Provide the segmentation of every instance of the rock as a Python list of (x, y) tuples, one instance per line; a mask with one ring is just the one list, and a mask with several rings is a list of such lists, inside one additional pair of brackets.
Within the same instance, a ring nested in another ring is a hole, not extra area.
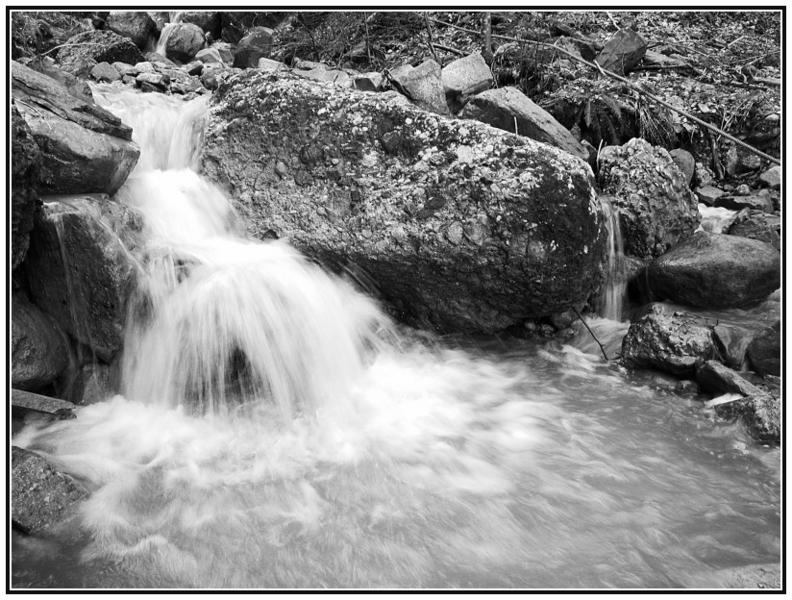
[(720, 354), (724, 362), (728, 367), (739, 370), (742, 368), (746, 355), (746, 350), (753, 337), (752, 333), (746, 329), (742, 327), (731, 325), (719, 324), (713, 327), (713, 334)]
[(9, 16), (11, 37), (10, 42), (12, 59), (33, 56), (52, 51), (55, 47), (60, 46), (77, 33), (93, 29), (90, 23), (83, 19), (76, 18), (73, 13), (68, 13), (64, 11), (17, 10), (10, 12)]
[(468, 97), (487, 90), (492, 86), (493, 78), (489, 67), (480, 53), (476, 53), (454, 60), (442, 69), (441, 77), (448, 105), (455, 114), (460, 110)]
[(35, 413), (39, 415), (45, 415), (57, 419), (70, 419), (75, 417), (74, 410), (75, 407), (73, 403), (59, 399), (18, 389), (12, 389), (12, 398), (11, 405), (14, 417), (23, 417), (28, 413)]
[(93, 363), (83, 366), (74, 383), (70, 396), (74, 403), (80, 405), (86, 405), (104, 401), (118, 393), (119, 389), (119, 379), (117, 369), (112, 366)]
[(706, 579), (686, 581), (683, 582), (684, 587), (693, 588), (710, 588), (714, 587), (723, 588), (758, 589), (781, 589), (781, 576), (779, 564), (759, 564), (718, 570)]
[(773, 166), (759, 176), (759, 180), (766, 186), (772, 189), (779, 189), (781, 181), (781, 168), (778, 166)]
[[(322, 70), (326, 70), (329, 68), (324, 63), (296, 58), (293, 62), (293, 68), (299, 70), (303, 70), (308, 71), (316, 69)], [(407, 70), (413, 69), (409, 66), (406, 66)]]
[(380, 72), (368, 72), (357, 75), (352, 78), (353, 86), (357, 90), (369, 92), (378, 92), (381, 90), (384, 80), (384, 78)]
[(204, 69), (200, 77), (201, 82), (204, 87), (210, 90), (217, 89), (221, 78), (230, 71), (225, 68), (204, 68)]
[(737, 372), (715, 360), (709, 360), (699, 366), (696, 372), (696, 379), (701, 389), (716, 396), (728, 393), (736, 393), (745, 396), (756, 396), (764, 394), (763, 390), (752, 384), (738, 374)]
[(258, 61), (257, 66), (260, 70), (265, 71), (277, 71), (288, 70), (288, 67), (284, 63), (267, 58), (262, 57)]
[(612, 203), (618, 214), (626, 254), (643, 259), (660, 255), (696, 230), (700, 220), (696, 198), (687, 186), (684, 175), (665, 149), (653, 146), (642, 139), (634, 138), (622, 146), (608, 146), (601, 151), (599, 157), (600, 168), (597, 176), (603, 193), (615, 197)]
[(233, 64), (233, 49), (230, 43), (222, 42), (215, 42), (209, 47), (212, 49), (217, 51), (224, 64), (229, 65)]
[(121, 77), (117, 70), (113, 66), (106, 62), (101, 62), (94, 66), (90, 74), (92, 78), (100, 82), (111, 82), (119, 80)]
[(140, 11), (110, 11), (106, 21), (106, 28), (114, 32), (123, 37), (128, 38), (141, 50), (147, 50), (156, 42), (157, 34), (157, 26), (153, 19), (146, 12)]
[(13, 61), (12, 66), (12, 94), (42, 153), (41, 170), (38, 189), (42, 193), (63, 193), (102, 192), (113, 193), (119, 188), (136, 163), (139, 155), (139, 148), (131, 141), (131, 129), (123, 124), (116, 116), (91, 102), (72, 96), (64, 86), (55, 80)]
[(205, 33), (211, 33), (214, 38), (219, 38), (221, 29), (221, 24), (220, 13), (213, 11), (181, 11), (178, 16), (179, 22), (185, 23), (189, 23), (199, 26)]
[(67, 339), (55, 320), (45, 314), (31, 303), (22, 293), (16, 291), (13, 295), (11, 316), (12, 322), (11, 334), (12, 340), (12, 386), (27, 390), (37, 390), (42, 389), (56, 380), (68, 366), (69, 354)]
[(656, 369), (677, 376), (692, 376), (698, 366), (714, 357), (717, 353), (711, 327), (704, 325), (693, 315), (680, 312), (673, 312), (659, 302), (649, 306), (643, 317), (631, 324), (622, 342), (622, 359), (625, 365), (632, 368), (647, 368)]
[[(136, 66), (125, 63), (119, 62), (114, 62), (112, 65), (119, 75), (123, 78), (123, 76), (128, 75), (136, 76), (141, 72)], [(151, 64), (149, 63), (140, 63), (143, 64)]]
[(167, 90), (170, 83), (170, 79), (168, 76), (161, 73), (151, 73), (143, 72), (136, 77), (136, 81), (139, 87), (140, 87), (145, 91), (163, 91)]
[(200, 61), (204, 64), (213, 64), (224, 65), (225, 63), (222, 58), (219, 52), (216, 48), (204, 48), (197, 52), (195, 56), (195, 59)]
[(221, 37), (223, 41), (234, 44), (238, 43), (242, 38), (251, 28), (259, 26), (270, 28), (274, 28), (287, 18), (290, 13), (280, 12), (249, 12), (221, 12)]
[(234, 56), (233, 66), (240, 68), (256, 67), (258, 62), (259, 58), (268, 58), (271, 51), (273, 30), (266, 27), (254, 27), (239, 41)]
[(759, 442), (776, 444), (780, 443), (781, 425), (781, 404), (778, 398), (766, 393), (762, 393), (715, 406), (716, 415), (726, 419), (738, 419), (743, 423), (751, 437)]
[(711, 185), (714, 180), (714, 175), (708, 167), (702, 163), (697, 161), (695, 165), (695, 169), (693, 183), (702, 186)]
[(708, 206), (715, 206), (716, 201), (720, 198), (725, 195), (725, 191), (710, 185), (705, 185), (696, 189), (696, 194), (700, 202)]
[(622, 75), (629, 73), (643, 58), (647, 49), (647, 45), (643, 38), (631, 29), (622, 29), (613, 35), (596, 58), (597, 63), (603, 68)]
[(17, 110), (16, 105), (11, 106), (11, 134), (12, 144), (11, 159), (12, 167), (11, 190), (11, 215), (12, 219), (11, 240), (11, 260), (12, 270), (17, 268), (25, 258), (29, 244), (29, 234), (33, 226), (34, 218), (40, 204), (38, 192), (38, 182), (41, 165), (41, 154), (30, 129), (24, 119)]
[(781, 248), (781, 221), (778, 215), (770, 214), (761, 210), (744, 209), (738, 213), (726, 233), (733, 235), (752, 239), (768, 243), (778, 250)]
[(681, 148), (677, 148), (670, 151), (669, 153), (673, 160), (684, 176), (687, 185), (690, 186), (695, 172), (695, 159), (691, 153)]
[(200, 91), (203, 87), (199, 79), (192, 77), (188, 79), (172, 81), (170, 85), (170, 91), (173, 93), (183, 94), (184, 95)]
[(203, 64), (200, 60), (195, 60), (184, 66), (184, 71), (189, 75), (199, 76), (202, 72), (203, 68)]
[(745, 196), (729, 195), (720, 195), (714, 202), (714, 206), (719, 207), (727, 208), (731, 210), (741, 210), (746, 208), (758, 210), (771, 213), (773, 210), (773, 203), (769, 197), (761, 195), (749, 195)]
[(146, 52), (144, 55), (145, 61), (153, 65), (160, 65), (172, 67), (177, 67), (178, 65), (173, 61), (159, 53), (155, 51), (150, 52)]
[(505, 87), (485, 91), (471, 98), (460, 114), (461, 118), (474, 119), (504, 130), (555, 146), (585, 161), (588, 157), (588, 153), (566, 128), (561, 125), (554, 117), (533, 102), (515, 87)]
[(735, 236), (699, 231), (687, 240), (651, 263), (648, 269), (648, 284), (656, 298), (669, 300), (683, 304), (711, 309), (720, 308), (748, 307), (759, 303), (780, 286), (780, 263), (778, 253), (769, 244)]
[(740, 184), (735, 190), (735, 194), (741, 196), (746, 196), (750, 195), (750, 187), (746, 184)]
[(390, 72), (390, 77), (393, 85), (419, 107), (443, 115), (449, 115), (450, 113), (446, 100), (442, 82), (440, 65), (433, 60), (425, 60), (420, 66), (414, 68), (408, 65), (403, 66)]
[(675, 58), (661, 53), (650, 50), (646, 50), (643, 59), (643, 64), (646, 65), (661, 67), (666, 69), (677, 68), (682, 69), (687, 68), (691, 68), (691, 65), (685, 61), (679, 58)]
[(781, 335), (780, 330), (780, 321), (777, 321), (773, 326), (765, 329), (755, 337), (748, 346), (746, 353), (751, 367), (758, 373), (762, 375), (771, 375), (780, 376), (780, 364), (781, 360), (780, 339)]
[(12, 446), (11, 501), (12, 522), (15, 527), (29, 534), (40, 534), (52, 531), (75, 515), (78, 503), (88, 495), (84, 487), (68, 475), (57, 470), (49, 462), (39, 455), (28, 450)]
[(170, 25), (166, 33), (167, 37), (165, 43), (165, 57), (180, 63), (187, 63), (196, 57), (197, 52), (204, 48), (205, 44), (204, 34), (201, 28), (191, 23), (179, 23)]
[(58, 50), (57, 59), (62, 69), (76, 76), (87, 77), (94, 66), (100, 62), (112, 63), (117, 61), (134, 64), (143, 60), (143, 56), (138, 48), (132, 41), (109, 30), (95, 30), (77, 34), (68, 40), (67, 44)]
[(45, 203), (31, 235), (31, 248), (25, 264), (32, 300), (76, 339), (87, 346), (103, 360), (109, 362), (122, 346), (127, 300), (136, 287), (138, 267), (129, 250), (135, 245), (135, 235), (142, 225), (136, 214), (126, 207), (106, 199), (85, 197)]
[(330, 70), (326, 69), (314, 69), (307, 71), (296, 69), (292, 72), (296, 75), (318, 81), (322, 81), (343, 87), (351, 87), (352, 83), (351, 77), (344, 71), (334, 69)]
[(66, 87), (67, 90), (74, 96), (90, 103), (94, 101), (90, 87), (86, 81), (64, 71), (58, 67), (56, 62), (52, 58), (45, 56), (37, 56), (26, 64), (27, 67), (54, 79)]
[[(210, 178), (229, 189), (252, 234), (264, 239), (269, 231), (288, 238), (295, 247), (329, 265), (358, 265), (376, 282), (383, 295), (405, 320), (447, 330), (498, 331), (527, 318), (555, 314), (583, 301), (599, 283), (605, 241), (604, 214), (593, 191), (588, 166), (558, 149), (504, 133), (477, 122), (445, 119), (414, 107), (397, 94), (371, 94), (328, 86), (285, 73), (277, 77), (247, 69), (220, 86), (209, 119), (201, 170)], [(278, 160), (290, 169), (283, 180), (274, 170)], [(309, 142), (300, 132), (307, 130), (316, 133)]]

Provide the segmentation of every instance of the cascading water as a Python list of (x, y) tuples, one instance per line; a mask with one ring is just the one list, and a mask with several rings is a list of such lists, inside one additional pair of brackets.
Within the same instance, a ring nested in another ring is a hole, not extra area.
[(607, 319), (620, 322), (623, 317), (623, 307), (627, 284), (623, 271), (623, 263), (624, 253), (622, 236), (618, 213), (614, 208), (607, 196), (600, 196), (607, 213), (606, 218), (608, 238), (607, 259), (607, 269), (602, 300), (601, 316)]
[(737, 426), (718, 421), (695, 400), (661, 389), (650, 380), (629, 379), (587, 350), (570, 346), (440, 340), (403, 331), (398, 338), (375, 305), (343, 282), (323, 273), (282, 242), (256, 243), (237, 235), (234, 213), (224, 195), (193, 171), (200, 138), (201, 99), (185, 104), (174, 98), (99, 88), (96, 100), (131, 124), (145, 156), (117, 198), (143, 211), (148, 242), (141, 259), (149, 273), (126, 338), (125, 394), (80, 409), (76, 419), (21, 430), (13, 444), (36, 450), (86, 482), (92, 491), (75, 523), (53, 540), (14, 537), (13, 585), (60, 587), (198, 587), (215, 588), (472, 587), (567, 588), (590, 587), (719, 587), (725, 568), (778, 562), (780, 542), (779, 451), (752, 444)]

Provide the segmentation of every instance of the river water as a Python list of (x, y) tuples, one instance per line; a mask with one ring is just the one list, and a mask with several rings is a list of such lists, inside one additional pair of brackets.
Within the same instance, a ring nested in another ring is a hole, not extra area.
[[(566, 344), (433, 336), (394, 325), (374, 302), (306, 260), (282, 241), (262, 243), (245, 239), (227, 198), (195, 172), (206, 103), (104, 87), (95, 88), (96, 100), (132, 126), (143, 153), (140, 164), (116, 197), (143, 212), (146, 230), (140, 310), (132, 310), (125, 346), (123, 394), (79, 409), (77, 419), (41, 426), (30, 425), (14, 436), (14, 444), (36, 450), (85, 483), (92, 492), (76, 520), (48, 539), (14, 536), (12, 585), (20, 587), (249, 588), (707, 588), (723, 586), (725, 569), (778, 562), (780, 543), (780, 450), (753, 444), (738, 425), (721, 421), (696, 398), (675, 392), (661, 377), (630, 374), (602, 360), (586, 331)], [(627, 324), (596, 318), (591, 327), (615, 345)]]

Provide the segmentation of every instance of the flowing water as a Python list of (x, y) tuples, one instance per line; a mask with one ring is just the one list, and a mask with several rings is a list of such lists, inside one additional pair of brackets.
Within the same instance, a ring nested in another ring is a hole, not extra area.
[[(327, 275), (282, 242), (259, 243), (242, 238), (233, 210), (221, 192), (194, 172), (205, 104), (102, 87), (96, 89), (96, 100), (132, 125), (144, 157), (117, 197), (143, 211), (148, 242), (141, 260), (148, 271), (127, 331), (123, 394), (80, 409), (76, 419), (43, 426), (29, 425), (15, 436), (14, 444), (38, 451), (84, 482), (92, 492), (76, 519), (50, 539), (14, 536), (12, 585), (20, 587), (253, 588), (471, 588), (718, 587), (724, 583), (724, 569), (778, 562), (780, 542), (780, 451), (751, 443), (739, 426), (720, 421), (695, 398), (676, 394), (650, 377), (632, 376), (602, 361), (586, 336), (568, 345), (440, 337), (395, 327), (376, 305), (345, 282)], [(621, 335), (627, 325), (601, 318), (592, 325)]]

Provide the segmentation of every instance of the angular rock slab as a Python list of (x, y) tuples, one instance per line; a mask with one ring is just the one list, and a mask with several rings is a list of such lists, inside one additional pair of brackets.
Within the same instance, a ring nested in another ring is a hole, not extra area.
[(596, 58), (597, 63), (603, 68), (621, 74), (629, 73), (643, 58), (647, 49), (647, 45), (644, 39), (634, 31), (629, 29), (621, 29), (606, 43), (603, 49)]
[(449, 106), (455, 114), (463, 105), (467, 98), (491, 88), (493, 81), (493, 77), (489, 67), (480, 53), (475, 53), (455, 60), (442, 68), (441, 78)]
[(130, 39), (140, 50), (146, 50), (155, 43), (158, 34), (156, 22), (144, 11), (111, 11), (108, 15), (106, 21), (106, 28), (121, 36)]
[(717, 234), (700, 231), (674, 249), (653, 261), (648, 268), (648, 281), (651, 291), (657, 298), (669, 300), (690, 306), (706, 308), (733, 308), (746, 307), (758, 304), (780, 286), (780, 261), (778, 253), (772, 246), (763, 242), (731, 235)]
[(588, 151), (576, 140), (572, 134), (551, 115), (532, 101), (515, 87), (505, 87), (485, 91), (471, 98), (462, 110), (459, 116), (465, 119), (475, 119), (503, 130), (558, 147), (583, 160), (588, 160)]
[(429, 59), (414, 68), (409, 65), (404, 65), (390, 72), (390, 79), (394, 86), (418, 106), (424, 109), (443, 115), (450, 115), (441, 78), (441, 69), (439, 64), (433, 60)]
[(289, 75), (246, 71), (221, 84), (211, 108), (202, 165), (205, 175), (229, 189), (252, 234), (262, 240), (274, 235), (287, 238), (300, 250), (338, 268), (353, 263), (370, 275), (398, 315), (412, 323), (449, 331), (498, 331), (524, 319), (559, 313), (587, 298), (599, 286), (606, 236), (603, 209), (593, 190), (589, 166), (559, 149), (504, 133), (480, 123), (443, 118), (407, 103), (397, 94), (373, 94), (338, 88)]
[(771, 375), (780, 376), (781, 354), (781, 344), (780, 321), (777, 321), (773, 326), (765, 329), (754, 338), (749, 345), (746, 352), (751, 365), (756, 372), (763, 375)]

